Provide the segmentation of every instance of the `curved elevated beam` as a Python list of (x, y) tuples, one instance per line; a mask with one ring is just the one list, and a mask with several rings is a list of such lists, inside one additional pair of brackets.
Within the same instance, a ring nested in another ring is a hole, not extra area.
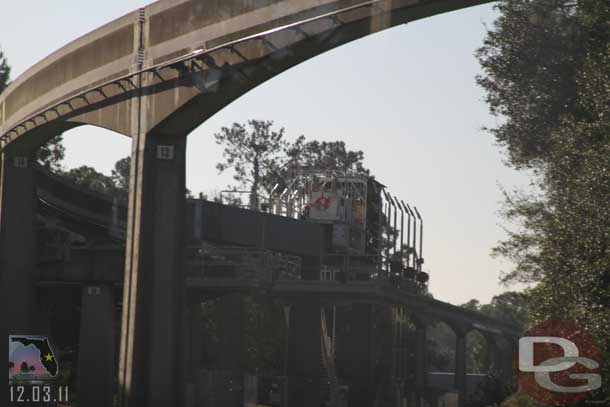
[[(20, 76), (0, 97), (0, 133), (4, 147), (25, 136), (34, 129), (56, 121), (94, 124), (127, 135), (133, 135), (139, 96), (143, 93), (155, 96), (144, 130), (151, 129), (193, 99), (206, 93), (222, 93), (219, 98), (206, 97), (200, 100), (189, 127), (193, 128), (234, 99), (273, 76), (307, 59), (357, 38), (400, 24), (457, 9), (489, 2), (489, 0), (269, 0), (254, 2), (231, 0), (206, 2), (162, 0), (116, 20), (84, 36), (51, 55)], [(228, 95), (218, 90), (219, 81), (226, 82), (240, 77), (244, 82)], [(258, 65), (258, 74), (252, 74), (252, 65)], [(246, 64), (250, 66), (250, 74), (244, 72)]]

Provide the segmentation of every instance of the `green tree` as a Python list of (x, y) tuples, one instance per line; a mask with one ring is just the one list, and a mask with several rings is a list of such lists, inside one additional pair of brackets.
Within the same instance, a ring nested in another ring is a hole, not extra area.
[(493, 318), (512, 324), (523, 332), (528, 326), (530, 297), (529, 290), (522, 292), (508, 291), (493, 297), (489, 304), (482, 304), (477, 309), (482, 313)]
[(364, 152), (348, 150), (344, 141), (321, 142), (316, 140), (307, 141), (304, 136), (300, 136), (292, 143), (284, 139), (285, 129), (272, 130), (273, 121), (250, 120), (245, 124), (234, 123), (230, 128), (224, 127), (215, 136), (217, 144), (224, 146), (223, 161), (216, 165), (220, 173), (233, 169), (233, 177), (237, 184), (228, 188), (235, 190), (246, 188), (250, 191), (250, 207), (258, 207), (259, 200), (261, 195), (269, 195), (277, 184), (279, 190), (283, 190), (286, 185), (289, 167), (300, 166), (342, 171), (360, 174), (369, 175), (369, 170), (363, 166)]
[(63, 139), (62, 135), (58, 135), (50, 140), (39, 148), (37, 155), (38, 162), (46, 168), (55, 172), (61, 172), (63, 168), (62, 162), (65, 157), (65, 147), (63, 144)]
[[(478, 80), (486, 91), (492, 112), (498, 116), (500, 125), (491, 131), (508, 152), (508, 164), (518, 168), (527, 167), (535, 169), (534, 193), (508, 193), (504, 215), (514, 226), (509, 231), (509, 237), (495, 248), (494, 254), (507, 257), (517, 266), (503, 277), (505, 282), (528, 282), (535, 285), (528, 293), (531, 323), (558, 318), (575, 320), (597, 339), (604, 355), (610, 352), (610, 210), (610, 72), (610, 4), (606, 1), (571, 0), (505, 0), (498, 5), (501, 15), (478, 54), (486, 74)], [(598, 398), (608, 397), (610, 386), (610, 364), (606, 359), (602, 364), (604, 386)]]
[(574, 0), (503, 0), (496, 7), (500, 15), (487, 35), (482, 48), (476, 52), (484, 73), (476, 79), (487, 93), (486, 97), (491, 113), (503, 119), (497, 127), (488, 129), (495, 137), (499, 144), (506, 148), (508, 155), (508, 163), (518, 168), (540, 165), (548, 156), (552, 142), (551, 132), (561, 127), (563, 117), (568, 113), (577, 111), (577, 94), (576, 73), (582, 65), (585, 53), (581, 45), (585, 34), (578, 30)]
[(10, 72), (11, 70), (5, 57), (2, 51), (0, 49), (0, 94), (5, 90), (9, 83), (10, 77)]
[(71, 169), (68, 171), (63, 173), (63, 175), (71, 180), (78, 185), (93, 191), (104, 194), (113, 195), (118, 195), (119, 191), (112, 178), (96, 171), (94, 168), (86, 166), (83, 166)]
[(132, 157), (128, 156), (116, 162), (112, 171), (111, 176), (113, 180), (116, 187), (128, 193), (129, 189), (129, 184), (131, 164), (131, 158)]
[(360, 150), (356, 151), (348, 150), (344, 141), (321, 142), (316, 140), (306, 141), (305, 136), (300, 136), (294, 143), (290, 144), (286, 150), (289, 165), (296, 165), (333, 170), (369, 176), (370, 172), (363, 164), (364, 158), (364, 152)]
[(223, 162), (216, 164), (220, 174), (232, 168), (234, 174), (233, 179), (238, 182), (238, 188), (247, 188), (250, 192), (250, 207), (258, 210), (261, 191), (271, 189), (266, 183), (272, 178), (271, 174), (276, 173), (279, 166), (282, 153), (288, 144), (284, 139), (285, 128), (281, 128), (276, 131), (273, 127), (273, 121), (250, 120), (245, 124), (235, 123), (230, 127), (222, 127), (219, 133), (214, 134), (216, 143), (223, 146)]

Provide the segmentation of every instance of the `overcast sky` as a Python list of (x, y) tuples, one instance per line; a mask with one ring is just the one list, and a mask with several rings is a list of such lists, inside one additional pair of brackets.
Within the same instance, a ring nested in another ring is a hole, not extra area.
[[(482, 44), (486, 24), (491, 25), (496, 15), (491, 5), (483, 5), (422, 20), (364, 38), (307, 61), (253, 90), (217, 114), (192, 133), (189, 139), (187, 185), (191, 191), (211, 193), (223, 189), (230, 180), (230, 176), (219, 176), (214, 168), (222, 153), (211, 137), (221, 126), (254, 118), (274, 120), (278, 126), (284, 126), (290, 139), (303, 134), (310, 139), (345, 140), (350, 148), (365, 151), (365, 164), (392, 193), (418, 206), (425, 220), (425, 269), (431, 273), (431, 291), (437, 299), (462, 304), (472, 298), (485, 302), (506, 289), (499, 284), (500, 271), (510, 269), (510, 264), (489, 258), (490, 251), (496, 242), (505, 237), (498, 212), (502, 198), (500, 185), (508, 189), (527, 184), (527, 177), (503, 166), (503, 152), (481, 128), (494, 125), (494, 118), (489, 115), (482, 90), (476, 86), (475, 76), (481, 72), (473, 53)], [(0, 16), (0, 46), (13, 68), (13, 79), (48, 54), (89, 31), (148, 2), (132, 0), (107, 0), (103, 2), (60, 0), (45, 3), (38, 0), (22, 0), (3, 4)], [(129, 154), (130, 139), (99, 129), (83, 127), (66, 134), (67, 157), (66, 166), (90, 165), (108, 174), (115, 161)]]

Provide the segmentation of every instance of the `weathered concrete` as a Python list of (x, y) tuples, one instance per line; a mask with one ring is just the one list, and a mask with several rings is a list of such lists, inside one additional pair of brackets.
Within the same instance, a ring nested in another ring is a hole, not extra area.
[(37, 202), (35, 172), (32, 166), (33, 157), (31, 153), (20, 151), (9, 151), (5, 150), (2, 156), (2, 183), (0, 189), (1, 198), (0, 215), (0, 269), (1, 285), (6, 303), (2, 310), (6, 314), (6, 325), (12, 334), (35, 334), (39, 325), (37, 319), (38, 311), (38, 300), (35, 289), (35, 284), (37, 280), (36, 270), (37, 250), (37, 228), (36, 224)]
[[(50, 121), (98, 125), (132, 137), (132, 113), (139, 108), (137, 83), (122, 82), (105, 86), (102, 93), (90, 92), (86, 97), (58, 106), (59, 102), (78, 93), (144, 68), (187, 54), (195, 49), (208, 49), (230, 41), (364, 2), (359, 0), (271, 0), (246, 2), (239, 0), (208, 1), (194, 0), (162, 0), (112, 22), (84, 36), (46, 58), (17, 79), (0, 97), (0, 136), (36, 113), (45, 113), (19, 128), (6, 143), (11, 143)], [(303, 26), (302, 34), (292, 29), (271, 35), (272, 45), (260, 41), (248, 42), (235, 48), (236, 52), (221, 52), (214, 54), (214, 64), (204, 63), (205, 75), (183, 75), (172, 69), (165, 69), (148, 90), (159, 95), (146, 131), (151, 130), (174, 112), (204, 94), (216, 93), (222, 101), (218, 107), (208, 96), (199, 102), (197, 124), (250, 89), (284, 70), (318, 54), (352, 40), (402, 23), (461, 8), (486, 3), (490, 0), (385, 0), (371, 6), (341, 14), (341, 30), (330, 18)], [(228, 98), (212, 79), (222, 77), (223, 86), (237, 79), (224, 66), (237, 66), (245, 64), (242, 55), (258, 67), (259, 75), (249, 77), (249, 83), (244, 83)]]
[(186, 135), (169, 134), (158, 131), (146, 133), (134, 138), (132, 160), (129, 214), (125, 263), (125, 274), (119, 379), (122, 406), (152, 406), (182, 405), (185, 392), (183, 377), (183, 323), (186, 301), (184, 293), (183, 258)]
[[(37, 280), (36, 272), (37, 244), (36, 209), (38, 201), (35, 186), (35, 174), (31, 164), (32, 155), (26, 152), (13, 149), (13, 151), (4, 151), (0, 161), (2, 178), (0, 185), (0, 297), (2, 301), (0, 313), (1, 333), (7, 341), (9, 335), (19, 335), (28, 334), (32, 335), (49, 334), (41, 329), (44, 324), (41, 318), (35, 284)], [(0, 387), (0, 398), (8, 401), (8, 386), (4, 385)], [(8, 352), (4, 357), (8, 364)]]
[(343, 343), (342, 356), (339, 362), (344, 366), (345, 380), (349, 387), (349, 407), (368, 407), (373, 405), (376, 393), (375, 382), (375, 358), (376, 338), (374, 326), (375, 312), (375, 304), (353, 304), (349, 317), (349, 343)]
[(287, 374), (288, 378), (287, 389), (288, 407), (308, 407), (321, 405), (321, 379), (320, 375), (321, 357), (321, 340), (320, 303), (314, 299), (310, 300), (302, 299), (292, 303), (290, 309), (287, 357)]
[(77, 373), (78, 377), (79, 402), (82, 407), (107, 407), (112, 405), (114, 396), (116, 347), (115, 340), (115, 312), (114, 287), (106, 285), (90, 285), (83, 287), (81, 314), (78, 363)]

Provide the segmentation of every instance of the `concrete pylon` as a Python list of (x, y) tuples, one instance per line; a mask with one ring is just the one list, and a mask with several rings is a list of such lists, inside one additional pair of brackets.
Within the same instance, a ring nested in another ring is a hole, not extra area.
[(0, 285), (4, 302), (2, 309), (3, 321), (2, 326), (8, 328), (4, 338), (11, 334), (44, 334), (36, 329), (48, 324), (39, 322), (38, 299), (36, 294), (37, 232), (36, 220), (37, 210), (37, 196), (33, 154), (6, 150), (2, 153), (0, 195)]
[(245, 337), (244, 333), (245, 323), (245, 299), (243, 293), (238, 292), (223, 296), (217, 300), (217, 308), (219, 324), (219, 358), (220, 380), (216, 390), (216, 401), (218, 406), (239, 406), (244, 404), (244, 392), (243, 385), (245, 369)]
[(320, 302), (314, 299), (301, 299), (294, 302), (290, 308), (287, 351), (287, 407), (308, 407), (321, 405), (321, 383), (320, 379), (321, 347), (321, 323)]
[(491, 367), (490, 369), (505, 386), (510, 387), (514, 385), (513, 363), (517, 345), (516, 340), (513, 344), (511, 340), (500, 336), (492, 335), (487, 335), (486, 338), (489, 348), (489, 355), (491, 363)]
[(184, 328), (186, 302), (183, 258), (185, 187), (186, 135), (154, 130), (133, 138), (128, 223), (126, 246), (121, 346), (119, 366), (120, 406), (125, 407), (159, 407), (184, 405)]
[(455, 359), (455, 385), (458, 395), (458, 407), (466, 407), (467, 387), (467, 381), (466, 358), (467, 346), (466, 342), (467, 338), (467, 331), (460, 329), (454, 329), (456, 338)]
[(428, 374), (427, 336), (427, 325), (417, 320), (416, 324), (415, 339), (415, 380), (417, 392), (416, 401), (415, 405), (418, 407), (423, 407), (425, 392), (427, 386)]
[(81, 407), (107, 407), (113, 404), (115, 376), (115, 305), (113, 287), (109, 285), (88, 285), (83, 287), (80, 330), (78, 364), (78, 378), (79, 400)]
[(342, 353), (341, 361), (345, 375), (345, 379), (349, 387), (348, 403), (349, 407), (369, 407), (373, 405), (376, 396), (375, 369), (375, 354), (376, 338), (374, 328), (375, 305), (363, 303), (354, 303), (348, 316), (349, 320), (349, 340), (342, 344), (342, 349), (337, 350)]
[[(36, 281), (37, 241), (36, 220), (37, 200), (35, 178), (35, 172), (32, 166), (33, 155), (14, 149), (4, 150), (1, 158), (0, 169), (0, 294), (1, 301), (0, 320), (2, 339), (6, 345), (9, 335), (40, 334), (48, 334), (48, 332), (41, 332), (39, 328), (48, 324), (41, 324), (35, 285)], [(0, 389), (0, 400), (9, 400), (8, 386), (2, 385)], [(8, 352), (5, 351), (5, 358), (8, 363)]]

